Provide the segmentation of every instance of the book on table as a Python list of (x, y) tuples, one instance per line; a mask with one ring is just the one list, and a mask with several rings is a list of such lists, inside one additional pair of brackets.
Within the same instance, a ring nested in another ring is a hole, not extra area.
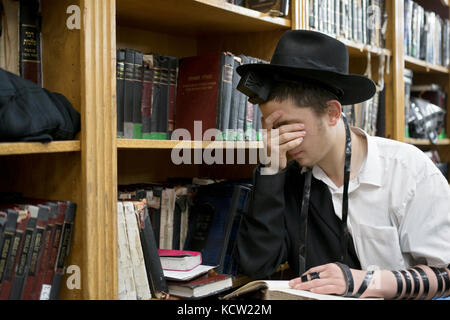
[(294, 289), (289, 286), (289, 280), (256, 280), (248, 283), (236, 290), (224, 296), (225, 300), (248, 297), (257, 298), (264, 300), (367, 300), (363, 299), (352, 298), (334, 295), (323, 294), (319, 294), (308, 291)]

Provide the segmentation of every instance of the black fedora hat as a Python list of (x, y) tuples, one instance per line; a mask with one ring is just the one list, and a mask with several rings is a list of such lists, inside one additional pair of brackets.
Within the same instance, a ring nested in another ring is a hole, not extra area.
[(237, 71), (239, 75), (243, 76), (250, 72), (268, 77), (276, 76), (293, 80), (309, 82), (315, 83), (328, 89), (335, 94), (342, 105), (348, 105), (362, 102), (372, 98), (376, 91), (376, 87), (374, 82), (366, 77), (348, 73), (348, 66), (349, 62), (348, 51), (344, 43), (338, 40), (319, 32), (304, 30), (289, 30), (284, 33), (278, 43), (272, 58), (270, 64), (254, 63), (256, 64), (246, 64), (238, 67)]

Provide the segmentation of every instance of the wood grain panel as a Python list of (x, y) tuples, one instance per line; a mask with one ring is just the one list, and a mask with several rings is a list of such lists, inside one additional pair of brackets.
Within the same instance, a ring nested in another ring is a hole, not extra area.
[(81, 0), (81, 7), (84, 18), (84, 27), (81, 36), (82, 115), (82, 157), (83, 205), (84, 213), (83, 226), (85, 246), (84, 281), (83, 299), (117, 299), (117, 224), (116, 220), (117, 178), (116, 120), (115, 107), (116, 103), (115, 88), (116, 80), (115, 71), (116, 63), (115, 0)]

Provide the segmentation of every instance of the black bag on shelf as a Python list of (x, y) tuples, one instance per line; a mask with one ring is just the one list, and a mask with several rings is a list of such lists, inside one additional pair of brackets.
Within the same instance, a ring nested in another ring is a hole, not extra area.
[(80, 130), (80, 114), (76, 111), (68, 100), (62, 95), (58, 93), (54, 93), (40, 87), (34, 83), (4, 70), (0, 68), (0, 142), (50, 142), (54, 140), (72, 140)]

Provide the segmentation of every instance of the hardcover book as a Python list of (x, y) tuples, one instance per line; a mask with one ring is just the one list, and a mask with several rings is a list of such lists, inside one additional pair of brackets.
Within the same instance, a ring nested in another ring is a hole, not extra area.
[[(175, 124), (176, 128), (187, 129), (191, 136), (191, 140), (202, 140), (206, 130), (211, 129), (218, 129), (221, 131), (228, 126), (229, 120), (229, 106), (231, 102), (231, 88), (233, 64), (233, 58), (231, 54), (223, 52), (185, 58), (180, 60), (177, 93), (177, 108), (175, 118)], [(202, 126), (201, 137), (194, 135), (194, 121), (202, 121)], [(215, 137), (219, 139), (222, 140), (222, 137)]]
[(289, 281), (279, 280), (259, 280), (250, 282), (240, 288), (223, 297), (227, 300), (245, 296), (249, 296), (253, 298), (257, 298), (265, 300), (369, 300), (367, 299), (359, 299), (333, 295), (327, 295), (314, 293), (307, 291), (292, 289), (289, 285)]
[(32, 81), (42, 87), (41, 60), (41, 19), (39, 11), (40, 11), (40, 1), (36, 0), (20, 0), (19, 36), (20, 40), (19, 54), (20, 66), (20, 75), (24, 78)]
[(158, 252), (162, 266), (163, 270), (182, 271), (187, 271), (191, 270), (200, 265), (202, 261), (202, 257), (200, 252), (180, 250), (175, 250), (159, 249)]
[(212, 272), (188, 282), (174, 282), (172, 281), (168, 282), (169, 293), (172, 295), (187, 298), (198, 299), (217, 294), (231, 288), (232, 286), (232, 280), (231, 276), (227, 275), (217, 274)]

